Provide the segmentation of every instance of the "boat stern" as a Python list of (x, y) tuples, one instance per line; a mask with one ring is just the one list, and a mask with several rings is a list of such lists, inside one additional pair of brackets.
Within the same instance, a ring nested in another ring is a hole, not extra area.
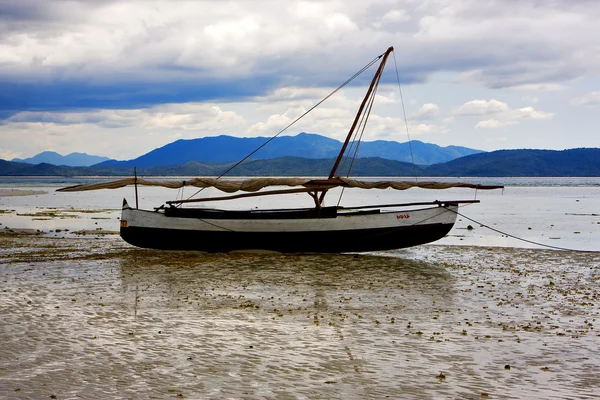
[(126, 199), (124, 197), (122, 205), (122, 212), (120, 220), (120, 233), (122, 237), (123, 235), (123, 230), (124, 228), (128, 228), (128, 223), (126, 215), (126, 210), (130, 210), (130, 206), (128, 204)]

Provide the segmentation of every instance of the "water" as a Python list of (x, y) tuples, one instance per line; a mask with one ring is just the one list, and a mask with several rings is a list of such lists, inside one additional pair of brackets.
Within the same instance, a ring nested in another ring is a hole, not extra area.
[[(482, 203), (462, 206), (457, 223), (449, 235), (436, 244), (538, 248), (545, 248), (537, 244), (567, 249), (588, 250), (598, 250), (600, 241), (600, 178), (465, 178), (464, 181), (486, 184), (506, 184), (505, 190), (477, 191), (461, 188), (442, 190), (410, 189), (405, 191), (345, 189), (342, 205), (353, 206), (377, 203), (382, 204), (442, 200), (470, 200), (476, 198)], [(134, 188), (68, 193), (56, 192), (56, 188), (92, 181), (97, 181), (102, 178), (79, 178), (74, 180), (44, 177), (42, 182), (38, 178), (0, 178), (0, 190), (33, 190), (45, 193), (33, 196), (0, 197), (0, 208), (5, 210), (0, 216), (0, 228), (35, 229), (57, 236), (65, 236), (68, 232), (99, 230), (105, 232), (118, 231), (118, 221), (122, 199), (127, 198), (131, 206), (135, 204)], [(241, 209), (251, 207), (266, 208), (311, 206), (314, 202), (306, 193), (293, 195), (233, 200), (226, 203), (228, 207)], [(142, 187), (139, 191), (139, 207), (149, 209), (162, 205), (165, 201), (177, 198), (186, 198), (198, 191), (194, 188), (185, 188), (183, 192), (164, 188)], [(331, 190), (325, 200), (331, 205), (337, 204), (341, 190)], [(216, 194), (211, 190), (205, 190), (202, 196)], [(60, 235), (54, 233), (57, 229), (61, 230)]]
[[(57, 183), (0, 183), (0, 189), (39, 190), (46, 194), (0, 198), (0, 315), (0, 397), (22, 399), (56, 398), (325, 399), (370, 399), (393, 398), (420, 399), (464, 398), (529, 399), (593, 399), (600, 384), (599, 342), (600, 254), (548, 249), (499, 234), (462, 217), (449, 236), (433, 244), (402, 250), (360, 255), (314, 255), (212, 254), (143, 250), (126, 245), (116, 234), (122, 196), (134, 203), (132, 188), (80, 193), (54, 193)], [(568, 185), (510, 185), (503, 191), (477, 192), (481, 203), (461, 208), (461, 213), (498, 230), (562, 247), (598, 250), (600, 189), (596, 182)], [(470, 190), (454, 189), (445, 191), (345, 192), (351, 206), (372, 202), (439, 200), (473, 198)], [(151, 208), (175, 197), (172, 191), (156, 188), (140, 189), (140, 207)], [(11, 234), (7, 228), (41, 230), (41, 234)], [(286, 202), (306, 204), (304, 196), (291, 196)]]

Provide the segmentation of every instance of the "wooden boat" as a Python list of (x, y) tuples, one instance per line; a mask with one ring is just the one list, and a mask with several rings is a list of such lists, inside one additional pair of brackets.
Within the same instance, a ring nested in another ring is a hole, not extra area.
[[(124, 199), (119, 233), (126, 242), (138, 247), (171, 250), (193, 250), (209, 252), (224, 252), (250, 250), (267, 250), (287, 253), (308, 252), (332, 253), (377, 251), (403, 248), (433, 242), (445, 236), (452, 228), (456, 220), (459, 205), (465, 203), (477, 203), (479, 200), (457, 200), (386, 204), (350, 207), (327, 206), (324, 201), (326, 193), (333, 188), (387, 189), (404, 190), (413, 187), (436, 189), (463, 187), (478, 189), (496, 189), (502, 186), (487, 186), (465, 183), (376, 181), (360, 181), (335, 175), (351, 140), (362, 126), (363, 131), (370, 112), (385, 63), (393, 48), (391, 46), (386, 52), (376, 58), (380, 63), (328, 178), (322, 179), (288, 178), (256, 178), (244, 180), (228, 180), (220, 178), (194, 178), (187, 181), (151, 181), (135, 177), (109, 182), (64, 188), (59, 191), (74, 191), (121, 187), (129, 185), (136, 185), (136, 206), (132, 207)], [(244, 192), (228, 196), (170, 201), (154, 210), (142, 210), (137, 207), (137, 185), (160, 186), (174, 188), (184, 187), (214, 188), (227, 193)], [(238, 210), (202, 207), (188, 207), (188, 203), (207, 203), (213, 201), (224, 201), (246, 197), (290, 194), (307, 193), (313, 200), (313, 206), (303, 208)], [(264, 191), (266, 187), (288, 187), (289, 188)]]

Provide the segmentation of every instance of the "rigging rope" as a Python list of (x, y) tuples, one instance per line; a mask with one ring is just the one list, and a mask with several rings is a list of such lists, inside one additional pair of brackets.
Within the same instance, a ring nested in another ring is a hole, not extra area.
[[(358, 156), (359, 149), (370, 114), (374, 104), (377, 91), (382, 75), (382, 73), (377, 76), (375, 83), (374, 81), (373, 89), (366, 104), (367, 106), (362, 113), (360, 120), (354, 132), (351, 145), (346, 151), (347, 156), (346, 156), (349, 161), (346, 177), (349, 178), (355, 161)], [(345, 188), (342, 187), (337, 203), (338, 207), (343, 197)]]
[(404, 119), (406, 132), (408, 139), (409, 148), (411, 156), (415, 181), (418, 181), (416, 166), (414, 158), (414, 155), (412, 147), (412, 143), (409, 132), (408, 124), (403, 97), (400, 81), (399, 75), (398, 68), (395, 56), (395, 51), (393, 55), (394, 57), (394, 62), (396, 74), (401, 103)]
[[(224, 172), (219, 175), (216, 179), (218, 180), (242, 163), (269, 143), (309, 113), (351, 82), (383, 57), (385, 53), (376, 57), (370, 62), (357, 72), (353, 76), (349, 78), (328, 95), (313, 106), (281, 130), (275, 135), (270, 138), (261, 145), (245, 157), (233, 165)], [(204, 188), (199, 190), (188, 198), (189, 199), (201, 192)]]
[(512, 238), (518, 240), (525, 242), (543, 247), (559, 250), (576, 252), (591, 253), (600, 253), (600, 251), (596, 250), (586, 250), (574, 249), (557, 246), (550, 245), (522, 238), (512, 234), (510, 234), (484, 224), (469, 217), (457, 211), (448, 209), (446, 210), (451, 211), (462, 217), (483, 227), (493, 231)]

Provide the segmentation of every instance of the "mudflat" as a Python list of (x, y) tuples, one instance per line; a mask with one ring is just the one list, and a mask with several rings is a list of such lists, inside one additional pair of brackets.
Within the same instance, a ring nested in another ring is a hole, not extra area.
[(23, 196), (42, 195), (47, 193), (46, 191), (38, 190), (16, 189), (0, 189), (0, 197), (8, 197)]
[(594, 398), (600, 383), (600, 360), (597, 356), (600, 314), (600, 254), (513, 248), (432, 245), (376, 254), (344, 255), (207, 254), (194, 252), (169, 252), (138, 249), (123, 243), (116, 235), (73, 238), (21, 235), (0, 236), (1, 315), (0, 339), (0, 392), (16, 398), (299, 398), (361, 399), (400, 398), (529, 398)]

